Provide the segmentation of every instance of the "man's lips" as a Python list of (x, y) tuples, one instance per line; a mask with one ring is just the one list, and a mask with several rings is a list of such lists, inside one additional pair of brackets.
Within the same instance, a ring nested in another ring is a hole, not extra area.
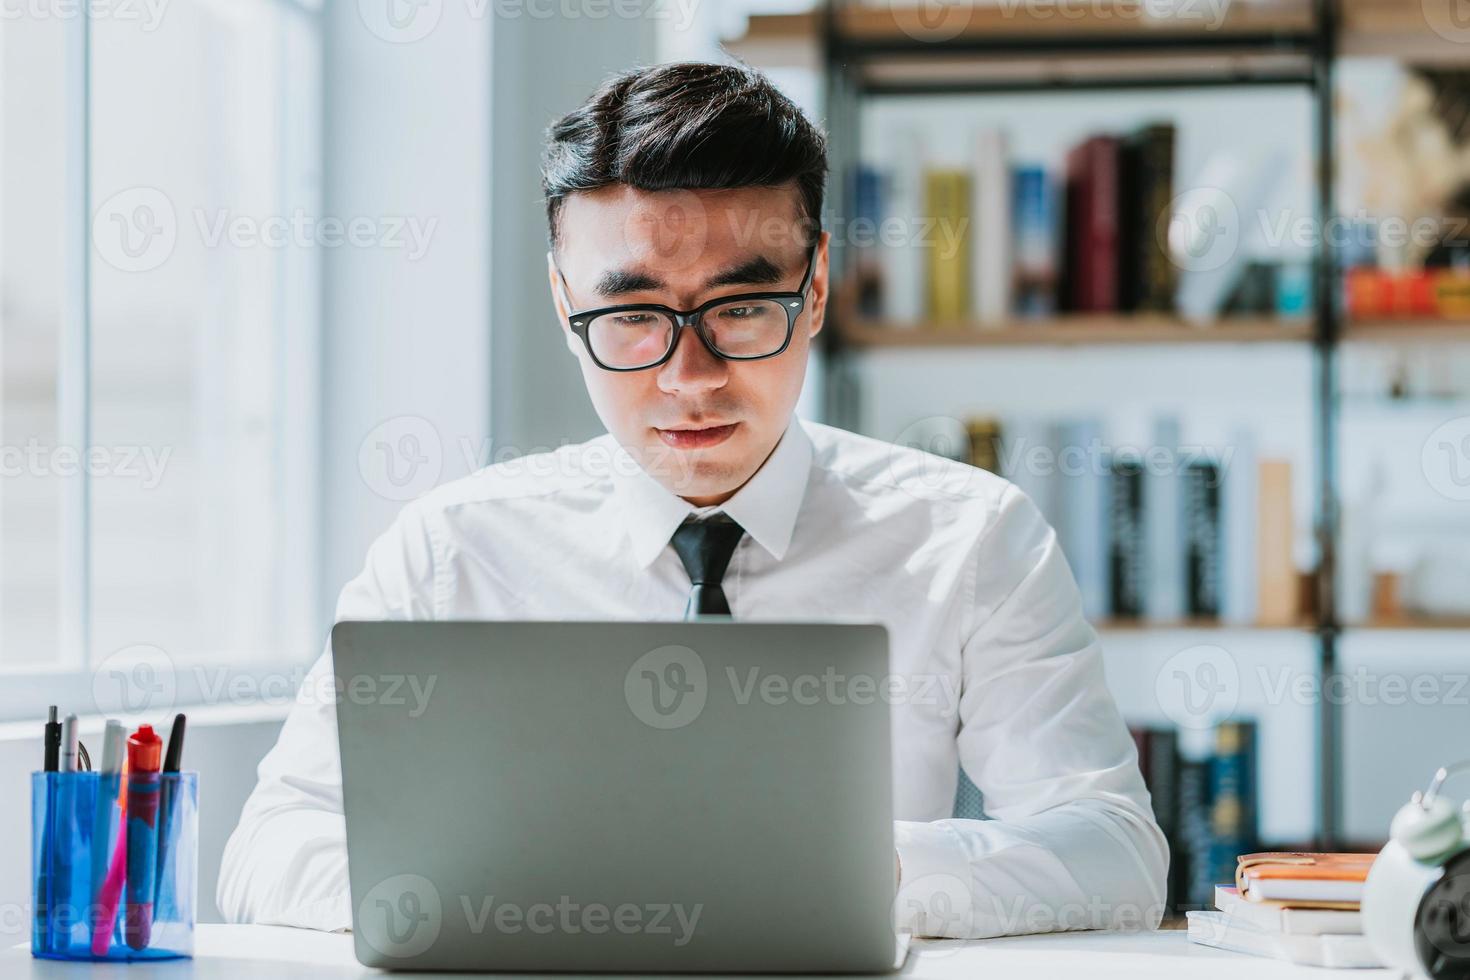
[(722, 443), (731, 436), (740, 423), (736, 422), (722, 425), (672, 428), (660, 428), (656, 430), (660, 438), (665, 444), (677, 449), (693, 449), (708, 448)]

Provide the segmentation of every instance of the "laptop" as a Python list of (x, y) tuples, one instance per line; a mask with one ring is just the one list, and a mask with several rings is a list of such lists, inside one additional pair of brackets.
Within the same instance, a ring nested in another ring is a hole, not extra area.
[(476, 971), (882, 973), (896, 968), (890, 717), (881, 693), (888, 668), (887, 631), (873, 624), (709, 622), (342, 622), (332, 632), (355, 951), (362, 965), (389, 969)]

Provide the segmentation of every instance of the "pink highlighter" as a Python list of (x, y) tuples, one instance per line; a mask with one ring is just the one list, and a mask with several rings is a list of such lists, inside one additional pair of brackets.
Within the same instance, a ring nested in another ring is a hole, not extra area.
[(100, 891), (92, 935), (91, 952), (96, 957), (107, 956), (117, 918), (125, 879), (127, 848), (126, 792), (127, 775), (124, 771), (118, 802), (123, 817), (118, 821), (118, 834), (113, 857)]

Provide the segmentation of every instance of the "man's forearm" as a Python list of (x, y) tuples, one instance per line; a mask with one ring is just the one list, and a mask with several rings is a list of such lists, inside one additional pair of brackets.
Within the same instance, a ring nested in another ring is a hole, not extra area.
[(1086, 798), (1015, 821), (942, 820), (929, 823), (898, 821), (895, 826), (901, 873), (895, 911), (899, 926), (918, 935), (951, 938), (984, 938), (1002, 935), (1086, 929), (1155, 928), (1162, 916), (1168, 859), (1166, 846), (1153, 821), (1126, 808)]
[(227, 844), (222, 863), (216, 900), (226, 921), (291, 926), (332, 931), (350, 928), (351, 920), (344, 823), (341, 814), (306, 808), (286, 808), (261, 813), (247, 812)]

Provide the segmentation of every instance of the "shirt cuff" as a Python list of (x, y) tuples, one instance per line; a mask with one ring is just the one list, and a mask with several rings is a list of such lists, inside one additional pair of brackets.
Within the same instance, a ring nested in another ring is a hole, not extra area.
[(969, 935), (975, 917), (968, 855), (958, 833), (946, 823), (934, 822), (895, 821), (895, 845), (900, 864), (900, 880), (894, 908), (895, 928), (918, 936), (959, 938)]

